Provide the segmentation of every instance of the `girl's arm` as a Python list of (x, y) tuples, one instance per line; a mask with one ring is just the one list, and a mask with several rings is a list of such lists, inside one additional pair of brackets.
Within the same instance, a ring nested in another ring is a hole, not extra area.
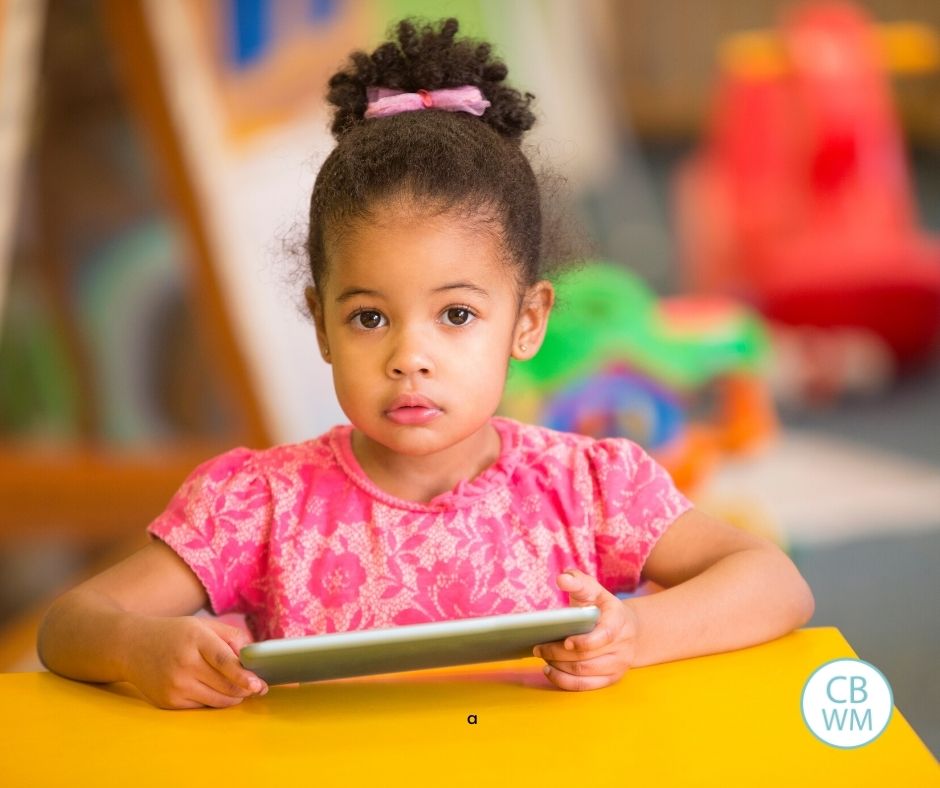
[(233, 705), (249, 694), (266, 691), (262, 681), (241, 666), (236, 653), (249, 639), (240, 630), (212, 619), (191, 616), (209, 602), (201, 583), (189, 567), (166, 545), (156, 540), (120, 563), (60, 596), (51, 606), (40, 625), (37, 644), (40, 660), (52, 671), (71, 678), (96, 682), (131, 681), (156, 705), (168, 708)]
[(666, 530), (649, 555), (643, 570), (643, 577), (665, 587), (661, 592), (624, 600), (635, 612), (638, 620), (637, 645), (634, 667), (741, 648), (774, 639), (802, 626), (812, 617), (815, 605), (812, 591), (788, 556), (770, 541), (722, 522), (694, 509), (680, 517)]
[(771, 542), (716, 520), (694, 509), (679, 517), (659, 539), (647, 559), (642, 576), (667, 588), (659, 593), (620, 600), (589, 575), (573, 568), (558, 576), (558, 584), (574, 605), (598, 605), (601, 614), (592, 632), (535, 647), (534, 654), (545, 659), (548, 679), (565, 690), (594, 690), (616, 682), (630, 668), (737, 649), (774, 639), (806, 623), (814, 613), (813, 593), (788, 557)]

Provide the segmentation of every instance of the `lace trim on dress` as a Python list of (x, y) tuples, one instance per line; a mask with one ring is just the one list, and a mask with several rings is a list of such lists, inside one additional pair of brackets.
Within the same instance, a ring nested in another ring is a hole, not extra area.
[(335, 426), (329, 433), (329, 442), (339, 465), (350, 479), (371, 497), (387, 505), (412, 511), (435, 512), (469, 506), (485, 495), (506, 487), (518, 462), (518, 440), (517, 431), (511, 420), (501, 417), (492, 417), (491, 422), (499, 435), (501, 443), (500, 454), (496, 461), (473, 479), (459, 481), (452, 490), (443, 493), (426, 502), (412, 501), (396, 497), (382, 490), (365, 474), (353, 452), (351, 443), (352, 425)]

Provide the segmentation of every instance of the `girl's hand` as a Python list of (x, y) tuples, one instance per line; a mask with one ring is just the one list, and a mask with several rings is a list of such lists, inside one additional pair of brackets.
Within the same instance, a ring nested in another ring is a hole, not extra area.
[(546, 677), (561, 689), (577, 691), (598, 689), (617, 682), (632, 665), (635, 657), (638, 631), (638, 618), (633, 608), (602, 587), (596, 579), (576, 569), (570, 569), (558, 576), (559, 589), (569, 592), (569, 601), (572, 606), (596, 605), (600, 610), (599, 620), (591, 632), (567, 638), (564, 642), (558, 641), (537, 646), (533, 654), (546, 660)]
[(157, 707), (169, 709), (196, 708), (206, 706), (221, 708), (238, 704), (247, 696), (267, 693), (267, 685), (257, 676), (241, 666), (238, 656), (240, 648), (252, 641), (244, 631), (216, 620), (202, 617), (187, 616), (170, 618), (142, 617), (134, 621), (127, 659), (126, 677)]

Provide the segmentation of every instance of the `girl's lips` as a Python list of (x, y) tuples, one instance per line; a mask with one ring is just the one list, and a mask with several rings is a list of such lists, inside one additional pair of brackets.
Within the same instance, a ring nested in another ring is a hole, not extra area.
[(440, 409), (435, 407), (415, 406), (403, 406), (387, 411), (386, 416), (395, 423), (406, 425), (422, 425), (428, 423), (442, 413)]
[(442, 413), (442, 409), (438, 407), (436, 403), (425, 396), (416, 392), (400, 394), (391, 403), (385, 414), (390, 420), (398, 424), (407, 425), (425, 425)]

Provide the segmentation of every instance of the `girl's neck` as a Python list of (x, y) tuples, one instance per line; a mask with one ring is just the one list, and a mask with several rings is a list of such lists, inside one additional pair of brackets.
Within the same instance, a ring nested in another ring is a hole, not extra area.
[(461, 480), (470, 481), (496, 462), (501, 452), (500, 436), (490, 420), (481, 429), (462, 441), (444, 450), (423, 456), (409, 456), (396, 453), (370, 439), (357, 429), (352, 430), (351, 443), (353, 454), (363, 471), (375, 485), (385, 492), (398, 498), (426, 503), (438, 495), (451, 491)]

